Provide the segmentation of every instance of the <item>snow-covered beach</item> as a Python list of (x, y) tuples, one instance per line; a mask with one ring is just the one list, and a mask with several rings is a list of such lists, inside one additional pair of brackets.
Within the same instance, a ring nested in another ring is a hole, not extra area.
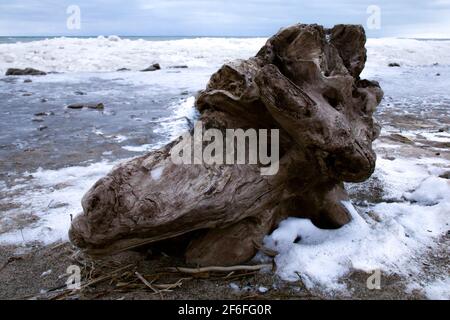
[[(211, 74), (226, 61), (253, 57), (266, 40), (262, 38), (206, 38), (157, 41), (121, 39), (113, 36), (87, 39), (63, 38), (17, 43), (0, 44), (0, 74), (12, 67), (20, 68), (31, 67), (53, 73), (40, 77), (0, 77), (0, 84), (2, 125), (0, 129), (0, 245), (26, 247), (39, 242), (47, 246), (66, 239), (71, 217), (81, 212), (81, 198), (88, 188), (120, 161), (152, 150), (175, 138), (186, 129), (195, 116), (193, 107), (195, 94), (205, 86)], [(382, 135), (374, 145), (378, 156), (376, 173), (364, 184), (348, 185), (353, 201), (347, 204), (353, 213), (353, 221), (341, 229), (330, 231), (317, 229), (307, 220), (290, 218), (266, 238), (266, 245), (280, 253), (276, 258), (277, 273), (283, 280), (294, 281), (300, 278), (308, 288), (332, 296), (352, 296), (352, 291), (344, 277), (355, 270), (369, 273), (380, 268), (383, 275), (398, 275), (406, 293), (415, 291), (429, 298), (450, 299), (448, 255), (450, 212), (450, 41), (381, 38), (367, 40), (368, 60), (362, 77), (379, 81), (386, 95), (375, 116), (383, 126)], [(67, 110), (66, 105), (84, 101), (99, 101), (105, 104), (105, 110)], [(162, 70), (145, 74), (139, 71), (154, 63), (160, 63)], [(433, 265), (436, 256), (445, 263)], [(389, 67), (388, 63), (398, 63), (401, 67)], [(256, 259), (265, 260), (261, 253)], [(122, 67), (130, 70), (119, 72)]]

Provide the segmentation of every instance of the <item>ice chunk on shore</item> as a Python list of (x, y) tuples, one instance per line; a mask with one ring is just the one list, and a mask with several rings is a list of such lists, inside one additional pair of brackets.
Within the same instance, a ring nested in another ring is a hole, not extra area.
[(431, 283), (427, 284), (425, 291), (427, 298), (434, 300), (450, 300), (450, 277), (448, 277), (444, 279), (437, 279)]
[(151, 171), (151, 176), (153, 180), (158, 180), (160, 179), (162, 175), (164, 170), (164, 166), (161, 166), (156, 168)]
[[(432, 176), (424, 180), (417, 189), (410, 193), (408, 193), (404, 196), (409, 200), (414, 201), (428, 205), (432, 205), (440, 203), (438, 202), (446, 201), (450, 203), (450, 180), (436, 177)], [(450, 206), (449, 208), (449, 215), (450, 213)]]
[[(391, 194), (386, 197), (399, 198), (398, 202), (384, 202), (369, 206), (381, 219), (380, 223), (363, 218), (350, 203), (344, 203), (353, 218), (350, 223), (336, 230), (323, 230), (314, 226), (309, 219), (289, 218), (281, 223), (273, 233), (265, 238), (265, 246), (280, 253), (275, 259), (278, 273), (284, 280), (295, 281), (301, 279), (307, 287), (320, 289), (329, 292), (345, 292), (348, 288), (339, 280), (353, 270), (359, 270), (370, 273), (379, 268), (385, 275), (395, 273), (403, 275), (405, 279), (419, 279), (423, 266), (420, 258), (439, 243), (439, 239), (448, 232), (450, 220), (450, 185), (446, 179), (438, 178), (432, 174), (440, 171), (432, 165), (441, 165), (444, 159), (397, 159), (393, 161), (378, 161), (376, 175), (382, 177), (387, 189)], [(433, 296), (433, 288), (427, 295)]]
[[(56, 38), (30, 42), (0, 44), (0, 72), (4, 73), (14, 62), (14, 67), (20, 68), (31, 67), (47, 71), (70, 72), (97, 72), (114, 71), (124, 67), (134, 70), (140, 70), (146, 67), (150, 61), (157, 61), (163, 66), (186, 65), (190, 67), (215, 68), (230, 60), (248, 58), (255, 55), (265, 42), (266, 38), (203, 38), (156, 41), (137, 39), (122, 39), (116, 36), (91, 38)], [(396, 62), (403, 66), (411, 67), (429, 65), (436, 63), (443, 65), (450, 65), (450, 41), (422, 41), (411, 39), (380, 38), (367, 40), (368, 57), (367, 68), (377, 68)]]
[(31, 180), (9, 189), (5, 188), (1, 190), (5, 196), (0, 200), (0, 204), (4, 203), (15, 204), (15, 208), (5, 212), (0, 221), (4, 219), (10, 219), (18, 215), (25, 214), (33, 215), (39, 217), (38, 221), (19, 230), (0, 234), (0, 244), (24, 244), (36, 241), (48, 244), (61, 240), (67, 240), (67, 233), (71, 222), (71, 218), (82, 211), (81, 204), (81, 198), (90, 187), (99, 179), (106, 175), (113, 167), (114, 163), (102, 162), (84, 166), (77, 166), (64, 168), (56, 170), (46, 170), (40, 169), (32, 173), (25, 173), (24, 176), (32, 176)]
[(0, 72), (4, 73), (14, 61), (14, 67), (33, 67), (47, 71), (68, 72), (110, 72), (125, 67), (129, 69), (138, 71), (148, 66), (149, 62), (157, 61), (163, 67), (177, 65), (186, 65), (190, 68), (201, 67), (201, 68), (210, 67), (217, 68), (226, 61), (253, 56), (265, 42), (265, 38), (204, 38), (158, 41), (152, 41), (140, 39), (122, 39), (116, 36), (107, 37), (85, 38), (55, 38), (31, 42), (19, 43), (0, 44)]

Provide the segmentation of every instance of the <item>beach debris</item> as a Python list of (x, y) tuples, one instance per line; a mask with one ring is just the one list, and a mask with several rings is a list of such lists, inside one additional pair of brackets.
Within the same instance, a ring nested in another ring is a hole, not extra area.
[(51, 274), (52, 273), (52, 269), (48, 269), (50, 270), (44, 271), (41, 275), (41, 277), (45, 277)]
[(66, 108), (71, 109), (82, 109), (86, 106), (84, 104), (78, 103), (76, 104), (71, 104), (67, 106), (66, 107)]
[(39, 117), (49, 116), (54, 115), (54, 112), (52, 111), (48, 112), (38, 112), (34, 114), (34, 116)]
[(450, 179), (450, 171), (447, 171), (445, 172), (438, 176), (441, 178), (446, 179)]
[(66, 108), (71, 109), (81, 109), (85, 108), (99, 110), (103, 110), (105, 107), (103, 103), (77, 103), (66, 106)]
[(147, 68), (140, 71), (143, 72), (149, 72), (159, 70), (161, 69), (160, 65), (158, 63), (154, 63), (156, 64), (153, 64)]
[(337, 25), (330, 29), (317, 25), (298, 24), (283, 29), (268, 40), (255, 57), (226, 63), (211, 77), (206, 89), (198, 94), (195, 104), (201, 129), (213, 128), (222, 133), (232, 128), (278, 129), (279, 169), (274, 175), (261, 175), (262, 164), (208, 164), (203, 162), (192, 165), (176, 164), (171, 156), (185, 146), (191, 146), (194, 130), (159, 149), (119, 164), (106, 176), (98, 181), (83, 198), (82, 205), (84, 212), (74, 217), (69, 233), (70, 241), (92, 257), (99, 257), (150, 244), (157, 245), (170, 238), (184, 254), (187, 264), (201, 267), (214, 266), (224, 267), (242, 265), (255, 255), (264, 237), (282, 220), (289, 216), (309, 218), (316, 227), (333, 229), (341, 227), (351, 220), (351, 214), (345, 204), (348, 198), (343, 182), (363, 182), (374, 173), (376, 156), (371, 144), (380, 134), (380, 127), (372, 116), (384, 94), (377, 82), (361, 79), (360, 75), (366, 63), (365, 34), (363, 27), (355, 25)]
[(97, 103), (95, 104), (87, 104), (86, 106), (88, 109), (103, 110), (105, 107), (103, 103)]
[(400, 67), (400, 64), (395, 62), (391, 63), (389, 63), (388, 66), (391, 67)]
[(44, 75), (48, 74), (46, 72), (31, 68), (20, 69), (14, 68), (8, 68), (5, 75), (8, 76), (17, 76), (28, 75), (33, 76)]
[(414, 144), (414, 141), (405, 136), (404, 136), (400, 134), (394, 133), (389, 135), (388, 138), (394, 141), (399, 142), (406, 144)]

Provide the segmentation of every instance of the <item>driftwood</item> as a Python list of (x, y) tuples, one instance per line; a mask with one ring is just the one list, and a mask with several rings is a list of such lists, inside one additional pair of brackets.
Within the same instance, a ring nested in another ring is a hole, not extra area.
[(161, 149), (121, 164), (94, 185), (82, 200), (83, 212), (74, 219), (69, 233), (71, 241), (91, 255), (104, 255), (172, 238), (185, 250), (187, 262), (197, 265), (213, 265), (228, 266), (248, 261), (256, 252), (255, 245), (286, 216), (308, 217), (317, 226), (323, 228), (337, 228), (349, 222), (351, 216), (341, 202), (348, 199), (342, 182), (362, 182), (374, 172), (376, 156), (372, 149), (372, 142), (379, 135), (379, 127), (371, 116), (384, 95), (377, 82), (359, 79), (366, 60), (365, 35), (363, 27), (351, 25), (338, 25), (329, 30), (317, 25), (296, 25), (283, 29), (270, 39), (255, 57), (226, 64), (212, 76), (206, 89), (198, 95), (196, 105), (204, 128), (215, 128), (223, 132), (227, 129), (279, 129), (279, 172), (274, 175), (261, 175), (261, 164), (247, 164), (225, 165), (209, 164), (179, 165), (170, 160), (173, 149), (184, 142), (181, 138)]

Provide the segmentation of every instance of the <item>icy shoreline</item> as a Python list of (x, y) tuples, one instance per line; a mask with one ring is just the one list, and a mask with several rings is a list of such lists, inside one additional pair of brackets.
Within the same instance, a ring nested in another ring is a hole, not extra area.
[[(254, 55), (265, 42), (266, 38), (201, 38), (159, 41), (121, 39), (117, 37), (100, 38), (58, 38), (22, 43), (0, 44), (0, 73), (4, 74), (7, 68), (13, 67), (18, 68), (32, 67), (49, 72), (113, 72), (121, 68), (128, 68), (134, 71), (139, 71), (156, 62), (160, 63), (163, 68), (180, 65), (186, 65), (191, 68), (216, 68), (225, 62), (240, 58), (244, 59)], [(423, 41), (411, 39), (381, 38), (379, 39), (368, 39), (366, 47), (368, 51), (368, 61), (366, 68), (370, 69), (385, 66), (392, 62), (398, 63), (402, 66), (427, 66), (435, 64), (450, 65), (450, 41)]]
[[(281, 223), (278, 229), (266, 237), (265, 246), (280, 253), (276, 258), (278, 276), (289, 281), (297, 281), (299, 276), (309, 289), (334, 294), (352, 295), (340, 280), (354, 269), (370, 273), (380, 269), (383, 275), (397, 274), (403, 277), (408, 290), (420, 290), (430, 298), (450, 299), (445, 283), (449, 281), (445, 270), (424, 276), (423, 264), (426, 253), (442, 244), (441, 240), (447, 236), (449, 231), (450, 185), (449, 180), (438, 176), (450, 170), (450, 160), (431, 158), (398, 158), (391, 160), (383, 158), (383, 154), (396, 144), (379, 143), (376, 149), (379, 156), (376, 172), (372, 178), (381, 181), (385, 195), (380, 203), (360, 203), (352, 195), (359, 190), (349, 190), (358, 213), (351, 203), (346, 203), (353, 215), (353, 221), (339, 230), (321, 230), (313, 226), (309, 220), (291, 218)], [(31, 174), (32, 179), (21, 182), (7, 191), (12, 197), (3, 198), (2, 202), (20, 203), (20, 207), (6, 213), (13, 222), (16, 215), (31, 211), (39, 219), (30, 225), (0, 235), (0, 245), (25, 245), (38, 241), (45, 245), (67, 240), (67, 232), (72, 217), (81, 211), (81, 197), (90, 186), (112, 169), (114, 163), (102, 162), (86, 166), (71, 167), (57, 170), (39, 170)], [(365, 192), (373, 192), (369, 182), (354, 187)], [(8, 224), (8, 219), (2, 219), (2, 224)], [(297, 243), (293, 243), (297, 239), (302, 239)]]
[[(448, 290), (448, 267), (427, 273), (422, 265), (425, 253), (447, 245), (440, 240), (448, 238), (450, 219), (450, 186), (448, 178), (438, 177), (450, 171), (449, 134), (450, 95), (447, 88), (450, 83), (450, 41), (426, 41), (390, 39), (368, 39), (368, 61), (363, 77), (379, 80), (386, 93), (383, 103), (377, 113), (377, 118), (384, 126), (383, 134), (375, 145), (378, 156), (377, 171), (371, 180), (358, 186), (350, 186), (353, 204), (359, 212), (353, 211), (354, 221), (342, 229), (331, 231), (318, 230), (307, 220), (291, 219), (282, 223), (279, 229), (266, 238), (266, 245), (280, 252), (277, 258), (278, 274), (286, 280), (296, 280), (299, 272), (306, 286), (330, 292), (345, 292), (346, 288), (339, 280), (351, 270), (373, 271), (380, 268), (384, 274), (400, 274), (410, 290), (420, 290), (430, 298), (450, 298)], [(94, 182), (106, 174), (118, 160), (116, 153), (103, 152), (106, 147), (129, 152), (120, 155), (134, 156), (160, 146), (187, 128), (185, 117), (191, 119), (194, 115), (192, 94), (203, 87), (209, 75), (225, 61), (253, 56), (266, 39), (189, 39), (158, 42), (101, 38), (97, 39), (56, 39), (16, 44), (0, 44), (0, 72), (9, 67), (33, 67), (49, 71), (68, 72), (33, 79), (33, 83), (26, 88), (36, 96), (43, 95), (43, 88), (54, 86), (62, 92), (44, 92), (52, 98), (52, 110), (60, 112), (52, 123), (56, 130), (63, 119), (74, 121), (106, 124), (84, 128), (89, 142), (92, 137), (104, 139), (107, 143), (99, 148), (97, 156), (89, 155), (93, 161), (70, 165), (56, 158), (56, 168), (32, 168), (13, 177), (13, 181), (6, 181), (7, 171), (0, 178), (0, 244), (25, 245), (37, 241), (47, 244), (66, 239), (71, 217), (81, 211), (81, 197)], [(38, 140), (53, 140), (51, 135), (37, 136), (35, 128), (29, 129), (30, 118), (18, 119), (22, 107), (32, 114), (42, 109), (40, 102), (33, 97), (24, 97), (18, 89), (25, 78), (19, 76), (16, 87), (0, 81), (0, 89), (6, 96), (2, 111), (9, 126), (0, 136), (8, 147), (13, 146), (20, 160), (32, 161), (23, 155), (30, 141), (19, 141), (4, 137), (18, 135), (17, 130), (28, 130)], [(104, 114), (86, 113), (68, 114), (63, 110), (66, 90), (75, 90), (80, 84), (96, 92), (87, 95), (111, 99), (111, 106)], [(113, 112), (128, 112), (132, 105), (149, 100), (162, 110), (150, 115), (144, 112), (113, 116)], [(140, 143), (132, 138), (133, 130), (120, 124), (125, 120), (155, 135)], [(136, 72), (154, 62), (160, 62), (164, 70), (149, 74)], [(190, 67), (179, 72), (167, 67), (180, 64)], [(400, 68), (387, 68), (389, 62), (399, 62)], [(132, 68), (129, 72), (110, 72), (123, 67)], [(13, 167), (17, 158), (7, 159)], [(69, 132), (55, 133), (59, 137)], [(292, 243), (300, 236), (300, 243)], [(128, 96), (121, 96), (122, 89)], [(181, 95), (187, 89), (188, 95)]]

